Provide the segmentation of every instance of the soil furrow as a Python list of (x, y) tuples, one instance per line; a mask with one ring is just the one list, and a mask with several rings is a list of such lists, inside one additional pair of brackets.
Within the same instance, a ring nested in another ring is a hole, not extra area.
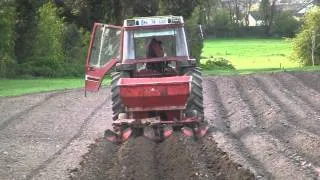
[(256, 120), (254, 118), (253, 114), (248, 106), (247, 101), (242, 99), (236, 87), (235, 83), (232, 79), (228, 78), (221, 79), (216, 79), (218, 85), (218, 89), (222, 92), (222, 96), (226, 101), (223, 102), (225, 106), (228, 111), (232, 111), (235, 113), (231, 116), (227, 118), (230, 120), (230, 128), (233, 133), (239, 137), (240, 141), (248, 148), (250, 153), (263, 164), (264, 167), (274, 175), (276, 179), (306, 179), (308, 176), (304, 173), (300, 171), (292, 161), (281, 152), (281, 149), (274, 144), (270, 135), (256, 130), (257, 126)]
[(72, 138), (70, 138), (68, 142), (60, 149), (46, 160), (39, 165), (39, 166), (29, 172), (31, 173), (27, 175), (26, 179), (31, 179), (36, 175), (43, 169), (47, 166), (63, 152), (71, 143), (72, 142), (81, 135), (84, 129), (87, 125), (88, 123), (95, 114), (107, 103), (109, 103), (110, 102), (106, 99), (103, 103), (99, 104), (89, 115), (83, 122), (80, 127)]
[(114, 168), (118, 166), (117, 159), (118, 158), (117, 153), (119, 150), (120, 146), (107, 142), (104, 138), (100, 138), (93, 144), (89, 146), (90, 153), (83, 155), (81, 163), (80, 162), (81, 167), (70, 170), (70, 179), (89, 180), (111, 180), (115, 179), (113, 170), (117, 170), (116, 171), (119, 175), (119, 171)]
[(240, 165), (234, 163), (229, 159), (227, 154), (219, 150), (210, 138), (203, 141), (195, 141), (192, 139), (183, 137), (182, 133), (176, 133), (161, 143), (156, 143), (143, 137), (132, 138), (120, 146), (116, 151), (112, 151), (113, 156), (107, 160), (102, 161), (102, 154), (98, 153), (95, 148), (100, 147), (102, 142), (98, 142), (90, 152), (85, 157), (80, 170), (76, 176), (73, 176), (73, 179), (133, 179), (146, 180), (153, 179), (157, 180), (170, 179), (197, 179), (201, 180), (222, 179), (238, 180), (243, 179), (254, 179), (254, 176), (245, 168)]
[[(267, 79), (272, 79), (275, 85), (276, 85), (286, 93), (288, 97), (290, 97), (295, 100), (295, 102), (300, 105), (299, 106), (303, 107), (304, 112), (308, 115), (306, 116), (312, 120), (315, 119), (318, 123), (320, 126), (320, 116), (318, 112), (320, 99), (320, 94), (318, 93), (316, 94), (308, 92), (302, 91), (306, 88), (301, 87), (297, 82), (290, 82), (293, 83), (289, 86), (286, 82), (289, 80), (280, 75), (282, 74), (280, 73), (272, 76), (270, 75), (265, 77), (269, 78)], [(309, 100), (306, 95), (312, 96), (312, 98), (311, 103)], [(314, 106), (312, 102), (316, 102)]]
[(22, 111), (17, 113), (18, 114), (13, 115), (7, 119), (3, 121), (0, 125), (0, 131), (4, 129), (10, 124), (16, 122), (19, 118), (20, 117), (26, 115), (28, 113), (29, 113), (36, 108), (39, 107), (51, 99), (63, 93), (64, 92), (56, 92), (51, 94), (50, 94), (41, 101), (34, 105)]
[(157, 179), (157, 168), (154, 163), (154, 156), (156, 145), (157, 144), (153, 142), (144, 137), (136, 137), (138, 138), (133, 138), (123, 144), (120, 148), (117, 154), (117, 165), (112, 169), (110, 169), (110, 179), (136, 179), (138, 176), (140, 180)]
[[(282, 84), (285, 89), (292, 92), (299, 98), (304, 101), (304, 103), (309, 105), (311, 110), (315, 111), (316, 112), (320, 112), (320, 92), (317, 91), (310, 88), (307, 88), (303, 83), (299, 81), (299, 79), (292, 75), (288, 73), (278, 73), (271, 77), (274, 77)], [(319, 119), (319, 124), (320, 122), (320, 116)]]
[[(265, 116), (264, 120), (265, 124), (265, 128), (271, 127), (276, 124), (278, 126), (282, 126), (288, 130), (283, 132), (288, 132), (288, 135), (284, 137), (291, 137), (292, 141), (297, 143), (298, 148), (304, 148), (304, 147), (310, 151), (310, 148), (306, 148), (308, 144), (313, 145), (317, 147), (319, 143), (319, 135), (314, 133), (302, 126), (302, 127), (296, 122), (295, 118), (300, 118), (292, 115), (292, 111), (288, 110), (286, 105), (278, 100), (267, 88), (265, 84), (255, 78), (248, 78), (249, 83), (251, 80), (251, 86), (255, 87), (254, 86), (258, 85), (259, 87), (255, 90), (260, 91), (259, 95), (252, 95), (257, 103), (260, 103), (260, 105), (257, 105), (257, 110), (261, 109), (260, 115)], [(305, 142), (305, 144), (301, 146), (300, 141)], [(265, 109), (260, 107), (268, 105)], [(267, 110), (264, 114), (262, 111), (267, 109)], [(283, 136), (286, 134), (279, 134), (279, 136)], [(262, 103), (257, 99), (262, 99)], [(313, 148), (313, 151), (316, 152), (317, 150)], [(302, 121), (306, 123), (306, 120)], [(274, 132), (278, 132), (276, 129)], [(272, 128), (277, 128), (276, 126)]]
[[(216, 81), (217, 88), (219, 93), (222, 100), (222, 103), (226, 109), (227, 112), (224, 118), (226, 118), (228, 123), (229, 123), (230, 132), (236, 135), (244, 129), (248, 128), (249, 127), (256, 127), (256, 123), (249, 108), (246, 107), (246, 105), (240, 96), (236, 89), (236, 87), (232, 79), (230, 79), (226, 77), (222, 78), (215, 78), (214, 81)], [(242, 115), (240, 117), (236, 116), (238, 115)], [(237, 121), (236, 118), (240, 118)]]
[(178, 133), (172, 136), (161, 143), (157, 144), (156, 152), (156, 156), (158, 163), (158, 169), (160, 177), (156, 178), (160, 180), (163, 179), (191, 179), (195, 178), (198, 179), (196, 174), (198, 171), (196, 166), (192, 158), (193, 153), (188, 152), (188, 149), (182, 135)]
[(239, 140), (236, 136), (229, 132), (229, 128), (230, 126), (227, 121), (228, 113), (222, 102), (220, 95), (220, 93), (214, 80), (205, 79), (204, 83), (205, 95), (204, 103), (205, 107), (205, 117), (208, 122), (214, 127), (214, 131), (211, 133), (220, 148), (229, 153), (233, 159), (240, 163), (248, 167), (251, 171), (255, 173), (257, 179), (263, 178), (267, 179), (271, 178), (271, 173), (266, 171), (259, 161), (252, 157), (248, 154), (248, 150)]
[(307, 87), (314, 90), (319, 92), (320, 94), (320, 82), (319, 84), (320, 73), (318, 72), (292, 72), (291, 75), (295, 76), (297, 78)]
[[(109, 117), (112, 117), (111, 107), (111, 103), (106, 103), (98, 112), (91, 117), (86, 126), (83, 130), (80, 136), (70, 143), (71, 145), (66, 148), (63, 152), (48, 165), (37, 174), (33, 179), (40, 179), (38, 180), (47, 179), (64, 179), (61, 177), (69, 177), (67, 176), (73, 177), (79, 168), (79, 163), (82, 161), (81, 156), (90, 149), (87, 147), (91, 144), (95, 143), (95, 140), (103, 137), (105, 130), (111, 128), (112, 119)], [(107, 147), (105, 152), (112, 155), (114, 148), (112, 147)], [(108, 90), (106, 96), (107, 94), (106, 101), (110, 101), (110, 94)], [(108, 144), (108, 146), (112, 146), (112, 144)], [(110, 160), (110, 157), (106, 158)]]
[(310, 108), (300, 99), (293, 94), (289, 92), (283, 87), (282, 87), (280, 83), (276, 83), (276, 80), (270, 78), (266, 76), (261, 76), (257, 75), (253, 77), (271, 99), (279, 105), (282, 111), (286, 113), (288, 118), (293, 125), (304, 128), (305, 129), (313, 134), (320, 136), (320, 128), (319, 123), (320, 125), (319, 115), (314, 111), (310, 111)]
[[(288, 128), (288, 124), (286, 115), (281, 112), (281, 110), (274, 102), (267, 98), (263, 91), (258, 87), (254, 80), (248, 77), (237, 78), (238, 87), (240, 92), (243, 99), (246, 99), (251, 106), (249, 106), (255, 117), (258, 125), (259, 131), (266, 132), (274, 136), (273, 140), (276, 145), (280, 148), (282, 152), (296, 164), (310, 176), (314, 176), (315, 172), (314, 173), (315, 166), (310, 162), (315, 162), (313, 158), (318, 159), (319, 155), (316, 146), (318, 146), (316, 142), (317, 137), (315, 136), (311, 137), (308, 135), (300, 132), (296, 127), (290, 126), (292, 128)], [(306, 143), (305, 146), (301, 146), (301, 140)], [(308, 158), (303, 157), (304, 154), (306, 154)], [(310, 147), (311, 144), (315, 144), (315, 146)], [(248, 89), (243, 87), (251, 87)], [(299, 141), (295, 140), (299, 139)]]
[[(233, 160), (230, 159), (228, 154), (224, 152), (217, 148), (217, 146), (214, 142), (212, 137), (209, 134), (207, 137), (200, 140), (195, 141), (188, 139), (190, 140), (185, 141), (186, 145), (186, 149), (188, 150), (188, 153), (193, 160), (193, 164), (195, 167), (196, 173), (194, 173), (197, 178), (196, 179), (206, 180), (217, 179), (245, 180), (246, 179), (261, 179), (261, 175), (256, 177), (247, 170), (247, 166), (242, 165), (233, 163)], [(196, 154), (191, 152), (197, 152)]]
[[(0, 174), (11, 179), (26, 179), (32, 170), (36, 169), (40, 166), (53, 155), (63, 148), (76, 133), (84, 121), (97, 106), (106, 99), (100, 97), (106, 90), (102, 90), (101, 92), (86, 99), (80, 91), (68, 91), (64, 92), (60, 95), (50, 99), (43, 104), (34, 109), (29, 113), (19, 118), (19, 123), (11, 124), (0, 132), (0, 143), (2, 144), (0, 148), (0, 161), (7, 162), (3, 164), (0, 162)], [(17, 107), (19, 107), (19, 103), (16, 103)]]

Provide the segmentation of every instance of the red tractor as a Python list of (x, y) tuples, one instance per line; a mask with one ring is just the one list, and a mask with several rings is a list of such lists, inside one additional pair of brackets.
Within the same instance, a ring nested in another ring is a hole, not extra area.
[(145, 136), (152, 139), (162, 140), (172, 134), (174, 130), (181, 130), (187, 136), (201, 137), (205, 135), (208, 129), (204, 124), (204, 117), (202, 87), (202, 77), (200, 69), (196, 67), (196, 63), (195, 59), (190, 58), (184, 28), (183, 18), (179, 16), (157, 16), (153, 17), (144, 17), (125, 20), (123, 27), (96, 23), (93, 28), (91, 40), (86, 63), (85, 91), (98, 91), (105, 75), (113, 69), (111, 86), (112, 98), (113, 122), (113, 131), (108, 130), (104, 133), (108, 140), (114, 142), (122, 142), (128, 139), (132, 134)]

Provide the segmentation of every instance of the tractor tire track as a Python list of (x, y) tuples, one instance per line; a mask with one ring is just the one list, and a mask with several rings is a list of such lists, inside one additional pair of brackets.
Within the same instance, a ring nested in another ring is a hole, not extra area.
[(26, 177), (26, 179), (33, 179), (34, 176), (38, 174), (41, 170), (45, 169), (50, 163), (60, 155), (61, 155), (64, 150), (68, 148), (74, 140), (81, 136), (81, 135), (91, 119), (98, 111), (102, 109), (102, 107), (108, 103), (109, 103), (108, 99), (106, 99), (106, 100), (97, 106), (89, 115), (83, 122), (80, 127), (77, 131), (75, 135), (69, 139), (67, 143), (60, 149), (46, 160), (43, 162), (36, 168), (32, 170), (31, 171)]
[(13, 115), (7, 119), (3, 121), (0, 125), (0, 131), (6, 128), (9, 124), (13, 123), (18, 120), (19, 120), (20, 117), (25, 115), (35, 109), (39, 107), (51, 99), (63, 93), (64, 92), (55, 92), (50, 94), (41, 101), (34, 105), (22, 111), (17, 113), (18, 114)]
[[(280, 148), (283, 154), (293, 162), (299, 169), (303, 171), (311, 177), (315, 176), (315, 165), (313, 165), (314, 159), (319, 157), (319, 153), (317, 151), (315, 146), (312, 151), (308, 146), (301, 146), (301, 142), (296, 142), (295, 139), (299, 139), (308, 143), (317, 145), (320, 141), (319, 137), (315, 136), (311, 137), (307, 134), (302, 133), (298, 128), (294, 127), (287, 121), (288, 117), (284, 114), (281, 113), (281, 111), (277, 105), (269, 99), (255, 82), (254, 80), (248, 77), (242, 77), (236, 79), (238, 87), (242, 97), (247, 100), (250, 108), (257, 120), (258, 127), (257, 130), (270, 134), (273, 138), (272, 140), (276, 146)], [(243, 87), (250, 87), (250, 89), (246, 89)], [(308, 158), (306, 158), (304, 154), (307, 154)], [(295, 150), (299, 149), (300, 151)]]
[[(2, 119), (3, 122), (0, 122), (0, 131), (4, 129), (10, 125), (18, 120), (21, 120), (21, 117), (26, 115), (26, 114), (30, 113), (37, 108), (43, 105), (50, 100), (60, 95), (67, 94), (65, 93), (84, 91), (81, 89), (75, 89), (75, 90), (55, 91), (47, 93), (41, 93), (37, 96), (45, 96), (43, 99), (27, 108), (23, 110), (17, 112), (13, 114), (7, 118), (6, 119)], [(6, 97), (1, 99), (0, 98), (0, 102), (4, 104), (6, 104), (5, 100), (6, 101), (11, 98)], [(23, 96), (18, 96), (11, 99), (16, 99), (23, 98)], [(31, 95), (26, 95), (29, 96), (36, 96), (36, 94), (29, 94)], [(21, 106), (18, 108), (16, 109), (21, 109)], [(4, 107), (1, 109), (5, 109)]]

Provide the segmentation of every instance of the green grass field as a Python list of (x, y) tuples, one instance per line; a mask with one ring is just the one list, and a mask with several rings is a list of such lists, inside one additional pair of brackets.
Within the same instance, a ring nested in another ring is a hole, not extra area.
[(282, 69), (278, 68), (271, 68), (253, 69), (247, 69), (233, 70), (227, 69), (223, 70), (203, 70), (203, 74), (206, 75), (239, 75), (243, 74), (262, 73), (268, 73), (275, 72), (294, 71), (320, 71), (320, 66), (314, 66), (316, 67), (309, 66), (307, 67), (299, 67)]
[(291, 40), (279, 39), (260, 39), (248, 38), (216, 39), (212, 38), (206, 40), (204, 46), (202, 56), (205, 57), (202, 62), (211, 57), (217, 58), (222, 57), (230, 61), (237, 70), (250, 70), (266, 69), (291, 68), (295, 68), (299, 67), (299, 64), (290, 60), (290, 56), (292, 53), (292, 44)]
[[(204, 71), (204, 75), (233, 75), (254, 73), (275, 72), (287, 70), (288, 71), (320, 71), (320, 67), (305, 67), (301, 68), (298, 63), (290, 61), (289, 58), (292, 52), (292, 44), (290, 40), (280, 39), (259, 39), (249, 38), (217, 39), (212, 38), (205, 41), (205, 42), (202, 56), (207, 58), (201, 59), (202, 62), (211, 57), (217, 58), (219, 57), (223, 57), (230, 61), (237, 70), (210, 70)], [(47, 91), (68, 89), (84, 87), (84, 81), (82, 77), (77, 79), (44, 79), (20, 80), (0, 79), (0, 96), (14, 96), (38, 92), (43, 92)], [(103, 85), (106, 85), (110, 83), (110, 77), (105, 79)]]
[[(63, 90), (67, 89), (80, 88), (84, 87), (84, 80), (83, 78), (80, 78), (76, 79), (30, 79), (26, 80), (4, 79), (0, 79), (0, 97), (3, 96), (16, 96), (31, 93), (39, 92), (43, 92), (57, 90)], [(111, 80), (107, 79), (103, 81), (103, 85), (109, 84)]]

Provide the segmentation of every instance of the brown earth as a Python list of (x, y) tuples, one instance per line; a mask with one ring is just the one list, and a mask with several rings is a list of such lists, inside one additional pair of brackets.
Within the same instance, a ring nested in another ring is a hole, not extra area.
[(204, 92), (205, 118), (214, 129), (207, 137), (197, 141), (185, 138), (178, 132), (162, 143), (156, 143), (141, 137), (133, 138), (119, 146), (107, 142), (102, 138), (104, 130), (110, 128), (111, 118), (111, 106), (109, 88), (105, 88), (97, 94), (91, 94), (85, 99), (81, 90), (62, 91), (28, 95), (10, 98), (0, 98), (0, 179), (178, 179), (320, 179), (320, 73), (283, 73), (237, 76), (223, 76), (205, 77), (203, 82)]
[(183, 135), (177, 133), (162, 143), (156, 143), (143, 137), (134, 138), (120, 146), (113, 145), (101, 139), (100, 141), (91, 147), (91, 151), (84, 156), (84, 161), (80, 162), (82, 166), (80, 172), (77, 168), (71, 171), (72, 179), (122, 179), (137, 179), (141, 180), (160, 179), (228, 179), (236, 180), (239, 179), (254, 179), (254, 175), (240, 165), (234, 163), (229, 159), (227, 154), (217, 149), (216, 145), (211, 138), (207, 138), (201, 141), (196, 141), (184, 138)]

